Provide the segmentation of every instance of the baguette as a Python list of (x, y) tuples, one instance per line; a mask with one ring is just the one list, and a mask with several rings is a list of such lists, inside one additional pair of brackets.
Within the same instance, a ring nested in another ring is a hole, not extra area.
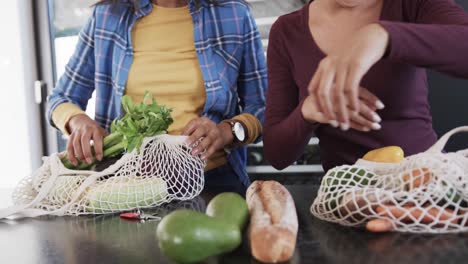
[(276, 181), (255, 181), (247, 190), (246, 198), (251, 217), (250, 221), (249, 234), (252, 255), (259, 261), (267, 263), (287, 262), (293, 256), (295, 248), (298, 229), (298, 220), (295, 205), (292, 197), (286, 188)]

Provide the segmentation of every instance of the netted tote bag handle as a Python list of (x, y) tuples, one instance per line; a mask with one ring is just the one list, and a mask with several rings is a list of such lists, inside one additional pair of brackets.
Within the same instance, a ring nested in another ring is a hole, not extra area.
[[(445, 134), (441, 137), (439, 139), (434, 145), (425, 152), (425, 154), (432, 154), (436, 155), (442, 153), (447, 143), (453, 135), (459, 133), (468, 132), (468, 126), (464, 126), (453, 129)], [(395, 167), (398, 166), (393, 163), (383, 163), (375, 162), (359, 159), (354, 165), (363, 166), (371, 169), (375, 172), (383, 172), (390, 170), (394, 170)], [(468, 158), (468, 148), (455, 152), (460, 155)]]
[(14, 206), (0, 211), (0, 219), (7, 218), (36, 217), (43, 215), (69, 215), (104, 214), (153, 207), (176, 200), (189, 200), (199, 195), (203, 189), (204, 183), (204, 172), (205, 162), (198, 156), (191, 155), (191, 148), (185, 144), (186, 137), (181, 136), (159, 135), (144, 140), (139, 152), (135, 151), (126, 154), (115, 163), (101, 172), (70, 170), (64, 167), (58, 153), (44, 159), (44, 164), (35, 173), (21, 181), (13, 192), (13, 198)]
[(468, 231), (468, 149), (450, 153), (441, 153), (450, 137), (459, 132), (468, 132), (468, 127), (461, 127), (453, 130), (444, 135), (433, 147), (423, 153), (407, 157), (399, 163), (379, 163), (360, 160), (354, 165), (337, 167), (327, 172), (322, 181), (318, 194), (311, 207), (311, 213), (320, 219), (348, 226), (363, 226), (371, 220), (380, 219), (391, 226), (389, 230), (404, 232), (425, 233), (442, 233)]
[[(428, 153), (438, 153), (442, 152), (446, 145), (449, 139), (454, 135), (458, 133), (464, 132), (468, 132), (468, 126), (463, 126), (454, 129), (448, 132), (439, 139), (430, 149), (425, 152)], [(468, 147), (467, 149), (461, 150), (457, 153), (460, 153), (466, 157), (468, 157)]]

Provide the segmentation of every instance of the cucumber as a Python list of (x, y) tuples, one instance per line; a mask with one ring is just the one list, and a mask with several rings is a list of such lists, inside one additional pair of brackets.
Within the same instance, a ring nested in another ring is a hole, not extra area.
[(452, 187), (453, 188), (449, 188), (449, 189), (445, 196), (443, 202), (442, 200), (442, 205), (446, 204), (447, 203), (459, 205), (462, 207), (468, 207), (468, 203), (456, 189)]
[(164, 217), (157, 227), (157, 238), (159, 242), (159, 246), (162, 253), (171, 259), (179, 263), (194, 263), (202, 261), (209, 257), (229, 252), (234, 250), (241, 244), (242, 236), (239, 228), (235, 225), (207, 215), (199, 212), (184, 209), (182, 210), (177, 210)]
[(249, 211), (245, 199), (240, 195), (236, 193), (230, 192), (225, 192), (227, 193), (222, 193), (214, 197), (209, 203), (206, 210), (206, 214), (213, 217), (225, 222), (230, 223), (236, 226), (241, 230), (243, 230), (248, 221), (249, 215)]
[(462, 197), (458, 194), (457, 190), (453, 188), (450, 188), (446, 195), (446, 198), (452, 202), (456, 204), (457, 204), (461, 201)]
[(124, 211), (142, 207), (146, 207), (151, 206), (164, 200), (168, 195), (168, 189), (167, 184), (163, 179), (155, 177), (143, 179), (137, 178), (129, 178), (113, 177), (97, 184), (87, 193), (86, 198), (87, 202), (86, 211), (96, 213), (113, 213), (117, 211)]

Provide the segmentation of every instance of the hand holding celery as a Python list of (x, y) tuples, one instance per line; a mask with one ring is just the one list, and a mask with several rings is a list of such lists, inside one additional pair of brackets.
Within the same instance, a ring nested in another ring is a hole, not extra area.
[[(111, 127), (111, 134), (105, 137), (103, 141), (103, 158), (115, 157), (125, 151), (130, 152), (136, 149), (138, 150), (142, 143), (144, 138), (166, 133), (168, 127), (172, 124), (173, 120), (170, 114), (171, 110), (163, 106), (158, 105), (156, 101), (150, 93), (146, 92), (142, 102), (135, 105), (129, 96), (122, 97), (122, 104), (125, 114), (122, 118), (114, 120)], [(94, 157), (93, 162), (89, 164), (81, 161), (77, 166), (73, 165), (67, 154), (62, 160), (62, 162), (66, 168), (78, 170), (83, 170), (90, 169), (98, 160)], [(94, 156), (94, 149), (92, 149), (93, 154)]]

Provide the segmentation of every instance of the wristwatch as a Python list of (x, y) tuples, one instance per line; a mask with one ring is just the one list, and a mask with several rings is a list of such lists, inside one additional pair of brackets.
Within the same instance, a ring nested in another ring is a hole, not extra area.
[(234, 141), (233, 142), (234, 144), (238, 143), (242, 143), (246, 141), (246, 131), (243, 124), (240, 122), (236, 120), (227, 120), (226, 122), (230, 124), (232, 133), (234, 137)]

